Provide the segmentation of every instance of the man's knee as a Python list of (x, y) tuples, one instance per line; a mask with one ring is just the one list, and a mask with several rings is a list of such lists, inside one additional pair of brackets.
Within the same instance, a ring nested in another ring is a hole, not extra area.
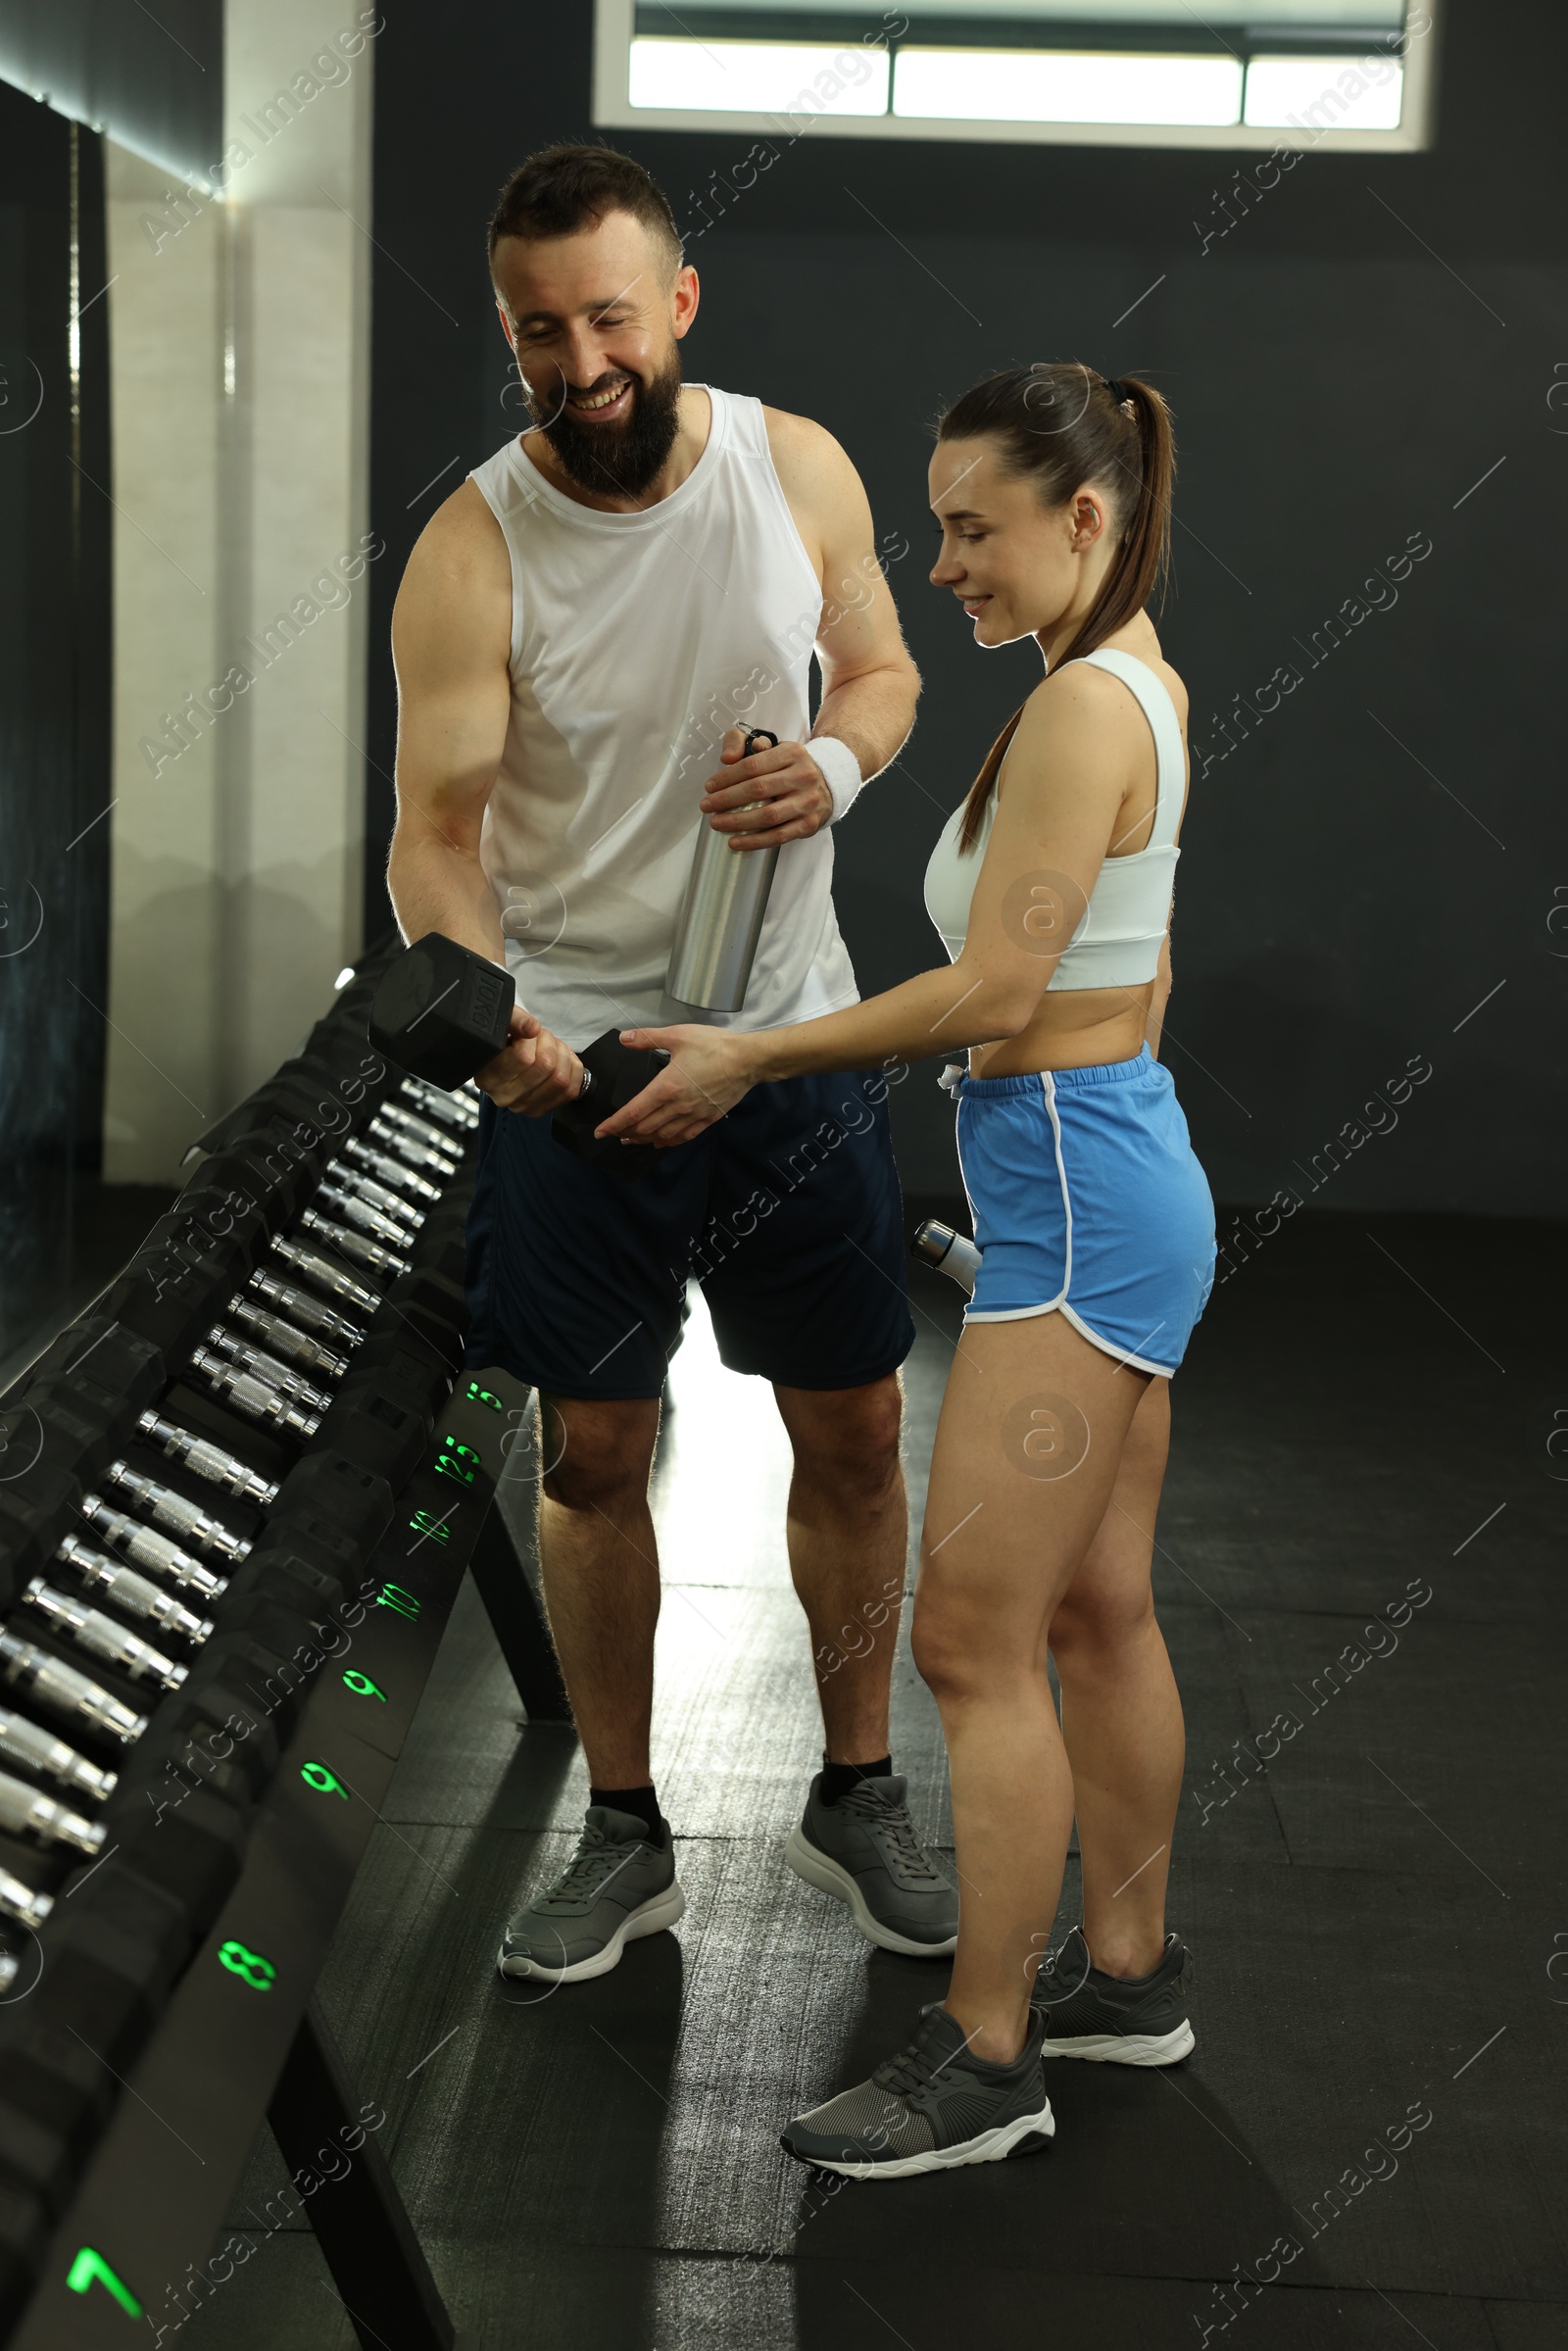
[(775, 1395), (793, 1448), (797, 1469), (808, 1478), (871, 1494), (887, 1493), (899, 1480), (902, 1395), (896, 1374), (856, 1389), (822, 1392), (776, 1388)]
[(591, 1399), (541, 1397), (545, 1469), (542, 1482), (546, 1497), (569, 1510), (610, 1510), (615, 1501), (646, 1496), (659, 1417), (658, 1399)]

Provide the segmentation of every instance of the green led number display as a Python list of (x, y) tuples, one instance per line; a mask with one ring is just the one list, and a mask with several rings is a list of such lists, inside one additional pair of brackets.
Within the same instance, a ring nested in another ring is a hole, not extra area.
[(367, 1676), (358, 1670), (350, 1669), (344, 1673), (343, 1680), (347, 1687), (357, 1694), (373, 1697), (384, 1703), (386, 1699), (385, 1693)]
[(270, 1989), (277, 1972), (272, 1963), (264, 1956), (251, 1950), (241, 1942), (230, 1939), (220, 1948), (219, 1957), (221, 1964), (251, 1987), (263, 1991)]
[(446, 1522), (435, 1520), (426, 1509), (418, 1509), (409, 1521), (410, 1528), (424, 1537), (444, 1544), (448, 1543), (450, 1536), (450, 1529)]
[(95, 2281), (101, 2283), (130, 2319), (139, 2320), (143, 2315), (143, 2307), (101, 2255), (92, 2247), (84, 2246), (76, 2253), (66, 2280), (70, 2289), (84, 2295)]
[(498, 1412), (503, 1411), (502, 1401), (494, 1393), (470, 1380), (466, 1386), (464, 1400), (472, 1403), (480, 1403)]
[(309, 1761), (301, 1769), (301, 1777), (312, 1787), (323, 1793), (336, 1793), (345, 1800), (349, 1800), (349, 1791), (331, 1771), (319, 1761)]
[(420, 1611), (420, 1603), (416, 1597), (396, 1584), (388, 1583), (377, 1596), (375, 1604), (389, 1607), (408, 1618), (416, 1618)]
[(481, 1457), (473, 1447), (459, 1442), (449, 1436), (443, 1440), (443, 1449), (433, 1466), (436, 1473), (467, 1486), (473, 1485), (475, 1472), (481, 1467)]

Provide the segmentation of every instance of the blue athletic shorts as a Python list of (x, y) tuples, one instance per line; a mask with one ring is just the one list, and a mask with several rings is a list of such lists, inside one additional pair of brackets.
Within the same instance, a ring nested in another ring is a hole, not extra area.
[(914, 1342), (906, 1292), (903, 1202), (890, 1140), (886, 1077), (878, 1071), (796, 1078), (759, 1087), (693, 1142), (662, 1151), (646, 1178), (620, 1182), (554, 1142), (548, 1121), (482, 1105), (477, 1175), (468, 1225), (469, 1365), (498, 1365), (549, 1395), (611, 1399), (657, 1397), (683, 1331), (687, 1278), (702, 1282), (724, 1364), (785, 1386), (827, 1391), (865, 1385), (897, 1369)]
[(1145, 1371), (1168, 1375), (1178, 1366), (1212, 1287), (1215, 1264), (1214, 1207), (1167, 1070), (1146, 1051), (1130, 1061), (959, 1084), (959, 1158), (983, 1261), (967, 1319), (980, 1323), (1020, 1319), (1057, 1309), (1094, 1345)]

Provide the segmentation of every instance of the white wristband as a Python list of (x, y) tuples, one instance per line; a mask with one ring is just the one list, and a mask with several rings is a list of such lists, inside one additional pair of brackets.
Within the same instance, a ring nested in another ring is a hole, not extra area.
[(864, 784), (859, 765), (852, 750), (842, 740), (830, 736), (812, 738), (806, 746), (808, 756), (817, 766), (828, 788), (833, 806), (831, 822), (836, 823), (846, 814)]

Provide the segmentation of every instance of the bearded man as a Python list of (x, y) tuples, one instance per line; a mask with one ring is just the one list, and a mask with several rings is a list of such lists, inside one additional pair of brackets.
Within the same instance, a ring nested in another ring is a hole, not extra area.
[[(582, 1084), (577, 1052), (605, 1030), (693, 1017), (664, 994), (665, 971), (701, 823), (729, 836), (737, 857), (782, 849), (742, 1011), (728, 1017), (748, 1028), (806, 1019), (858, 1000), (832, 903), (832, 825), (907, 738), (918, 686), (873, 549), (870, 510), (854, 465), (815, 422), (682, 379), (679, 351), (700, 300), (667, 201), (640, 165), (604, 147), (558, 146), (531, 157), (509, 180), (489, 229), (494, 295), (535, 423), (475, 470), (435, 515), (411, 556), (393, 620), (401, 713), (390, 890), (406, 937), (439, 930), (514, 970), (520, 1000), (509, 1048), (488, 1066), (469, 1247), (470, 1362), (500, 1365), (538, 1390), (545, 1431), (540, 1544), (546, 1606), (591, 1779), (587, 1823), (573, 1862), (514, 1918), (499, 1955), (503, 1972), (571, 1982), (613, 1968), (627, 1940), (671, 1925), (685, 1907), (649, 1755), (659, 1572), (647, 1494), (667, 1362), (680, 1340), (688, 1277), (701, 1279), (724, 1363), (770, 1382), (795, 1456), (786, 1541), (817, 1668), (826, 1750), (786, 1851), (800, 1876), (843, 1900), (870, 1940), (903, 1953), (941, 1955), (955, 1948), (957, 1896), (917, 1841), (888, 1748), (888, 1692), (906, 1551), (898, 1370), (913, 1340), (904, 1286), (902, 1208), (881, 1072), (770, 1085), (637, 1183), (620, 1183), (554, 1145), (546, 1114)], [(722, 1580), (726, 1529), (716, 1523), (703, 1578)], [(774, 733), (778, 745), (743, 757), (747, 727)], [(813, 650), (822, 675), (814, 726), (808, 691)]]

